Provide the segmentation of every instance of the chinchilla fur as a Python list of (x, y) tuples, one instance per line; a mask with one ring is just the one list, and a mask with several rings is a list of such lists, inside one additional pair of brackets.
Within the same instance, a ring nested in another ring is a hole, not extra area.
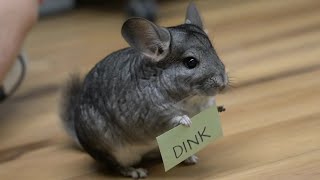
[[(132, 18), (127, 20), (122, 27), (122, 34), (130, 47), (113, 52), (101, 61), (81, 80), (77, 77), (73, 77), (67, 84), (63, 96), (61, 111), (61, 117), (67, 130), (74, 139), (79, 142), (83, 149), (99, 162), (126, 176), (137, 178), (147, 177), (147, 171), (142, 168), (134, 168), (142, 159), (151, 153), (159, 155), (156, 139), (157, 136), (180, 124), (187, 126), (191, 124), (190, 118), (202, 109), (211, 104), (213, 100), (212, 97), (224, 89), (228, 83), (228, 79), (224, 65), (219, 58), (207, 35), (204, 31), (201, 19), (195, 6), (192, 2), (188, 8), (185, 23), (174, 27), (162, 27), (142, 18)], [(198, 157), (192, 156), (184, 162), (191, 164), (196, 163)]]

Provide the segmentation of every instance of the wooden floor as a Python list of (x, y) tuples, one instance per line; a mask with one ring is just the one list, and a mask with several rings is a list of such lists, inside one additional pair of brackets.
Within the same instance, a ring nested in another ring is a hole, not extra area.
[[(150, 179), (301, 179), (320, 179), (320, 31), (320, 0), (289, 0), (285, 1), (273, 0), (230, 0), (226, 1), (210, 0), (197, 1), (210, 36), (220, 56), (225, 63), (237, 87), (228, 93), (218, 97), (218, 103), (226, 106), (227, 110), (221, 117), (225, 136), (198, 153), (200, 160), (196, 166), (179, 166), (165, 173), (162, 164), (155, 164), (149, 167)], [(122, 13), (91, 9), (79, 9), (57, 17), (43, 19), (34, 29), (26, 41), (25, 48), (29, 58), (29, 72), (26, 80), (15, 96), (8, 101), (0, 105), (0, 179), (110, 179), (121, 178), (101, 172), (89, 156), (73, 147), (72, 143), (62, 129), (57, 114), (59, 89), (69, 74), (75, 71), (86, 72), (99, 60), (109, 53), (127, 45), (119, 34), (124, 17)], [(160, 24), (166, 26), (178, 24), (183, 22), (187, 0), (185, 1), (166, 1), (161, 4), (161, 12)]]

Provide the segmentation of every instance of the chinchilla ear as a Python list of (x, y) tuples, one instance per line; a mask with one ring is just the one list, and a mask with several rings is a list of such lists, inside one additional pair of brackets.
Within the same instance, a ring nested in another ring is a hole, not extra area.
[(140, 51), (145, 55), (151, 58), (152, 60), (157, 61), (161, 60), (165, 56), (166, 56), (169, 50), (170, 42), (170, 35), (169, 31), (165, 28), (158, 26), (151, 22), (145, 19), (141, 18), (130, 18), (123, 24), (122, 29), (122, 34), (123, 38), (127, 41), (130, 46), (135, 48)]
[(192, 24), (197, 26), (201, 28), (202, 30), (203, 28), (203, 24), (199, 13), (197, 9), (195, 4), (192, 2), (190, 2), (187, 9), (185, 23), (188, 24)]

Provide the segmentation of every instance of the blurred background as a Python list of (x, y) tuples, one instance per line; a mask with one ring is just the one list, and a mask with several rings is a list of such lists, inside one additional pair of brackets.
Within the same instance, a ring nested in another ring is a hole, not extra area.
[[(225, 64), (232, 78), (234, 87), (227, 93), (217, 97), (217, 103), (224, 105), (227, 111), (220, 115), (225, 137), (207, 147), (198, 154), (200, 158), (199, 164), (193, 167), (179, 166), (165, 174), (161, 163), (150, 167), (150, 179), (174, 178), (195, 179), (227, 178), (232, 179), (320, 179), (320, 94), (320, 0), (241, 0), (196, 0), (195, 2), (202, 16), (206, 30), (218, 54)], [(115, 179), (107, 174), (98, 171), (90, 157), (81, 151), (75, 150), (60, 124), (58, 116), (59, 99), (59, 90), (71, 72), (80, 72), (84, 75), (99, 61), (111, 52), (127, 46), (120, 33), (121, 26), (125, 19), (131, 16), (142, 16), (158, 23), (163, 26), (171, 26), (183, 23), (188, 0), (109, 0), (45, 0), (39, 10), (41, 17), (25, 41), (23, 49), (28, 60), (26, 77), (16, 94), (0, 104), (0, 179)]]

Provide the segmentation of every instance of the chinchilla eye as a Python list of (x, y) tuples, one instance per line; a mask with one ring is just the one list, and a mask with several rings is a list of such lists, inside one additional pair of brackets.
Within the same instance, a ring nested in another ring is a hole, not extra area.
[(196, 67), (198, 65), (199, 61), (193, 57), (188, 57), (184, 59), (183, 62), (184, 64), (187, 68), (192, 69)]

